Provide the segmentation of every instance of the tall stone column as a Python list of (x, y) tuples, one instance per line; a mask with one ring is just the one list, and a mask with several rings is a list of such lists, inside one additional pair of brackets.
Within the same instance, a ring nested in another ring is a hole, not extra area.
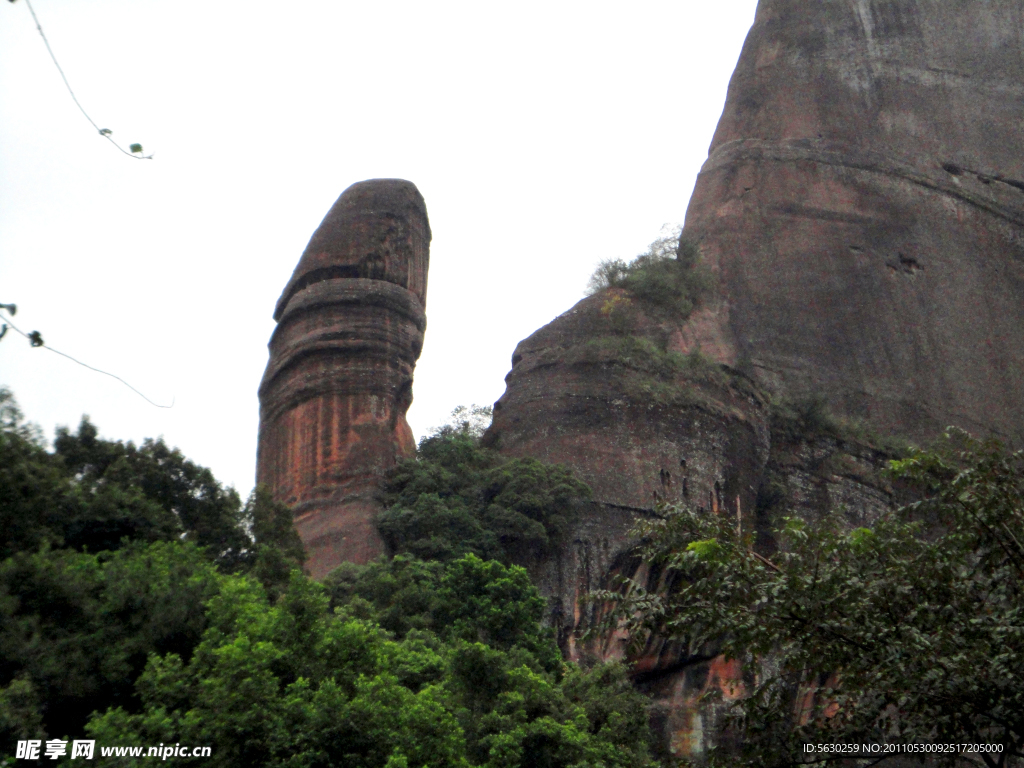
[(355, 183), (340, 196), (312, 237), (277, 304), (274, 317), (278, 324), (269, 342), (270, 359), (259, 389), (260, 411), (256, 482), (266, 485), (275, 499), (290, 506), (308, 555), (307, 567), (313, 578), (321, 578), (343, 561), (366, 563), (385, 550), (372, 518), (381, 508), (379, 493), (382, 475), (400, 459), (414, 455), (415, 441), (405, 416), (412, 399), (413, 371), (422, 347), (425, 324), (425, 299), (431, 234), (423, 198), (411, 182), (394, 179), (379, 179)]

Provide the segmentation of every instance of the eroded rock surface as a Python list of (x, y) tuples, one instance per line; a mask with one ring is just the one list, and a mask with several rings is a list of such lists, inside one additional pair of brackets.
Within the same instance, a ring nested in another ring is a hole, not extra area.
[[(890, 455), (871, 439), (781, 424), (771, 404), (823, 397), (833, 413), (864, 421), (880, 433), (925, 441), (949, 424), (1024, 440), (1024, 81), (1024, 0), (762, 0), (729, 89), (726, 107), (687, 212), (685, 231), (718, 278), (717, 291), (685, 319), (668, 317), (613, 289), (587, 298), (518, 345), (485, 442), (506, 454), (568, 464), (592, 487), (595, 499), (554, 554), (528, 564), (552, 608), (551, 619), (570, 655), (623, 656), (625, 638), (612, 634), (583, 646), (577, 634), (602, 609), (582, 599), (621, 573), (657, 589), (663, 577), (635, 559), (629, 529), (661, 501), (689, 503), (758, 531), (758, 545), (771, 552), (773, 527), (782, 511), (816, 515), (841, 507), (852, 525), (864, 525), (901, 499), (881, 471)], [(318, 229), (278, 305), (270, 361), (261, 389), (259, 479), (293, 509), (316, 576), (343, 560), (365, 562), (383, 549), (372, 522), (381, 475), (415, 447), (404, 418), (422, 339), (429, 231), (422, 199), (408, 182), (374, 181), (348, 189)], [(741, 668), (712, 654), (690, 658), (675, 644), (653, 637), (633, 660), (637, 683), (652, 695), (665, 751), (695, 759), (719, 739), (722, 708), (748, 690)], [(718, 690), (717, 704), (701, 697)]]
[[(638, 301), (625, 292), (611, 288), (586, 299), (517, 346), (505, 393), (495, 405), (494, 421), (483, 441), (506, 454), (568, 464), (593, 490), (594, 498), (553, 553), (525, 563), (550, 605), (550, 619), (569, 657), (626, 658), (628, 637), (617, 632), (583, 641), (580, 633), (596, 625), (603, 607), (586, 601), (590, 591), (616, 586), (618, 576), (630, 577), (652, 590), (666, 589), (663, 574), (637, 559), (630, 532), (639, 518), (655, 514), (659, 502), (690, 504), (710, 514), (723, 514), (757, 535), (758, 547), (767, 555), (774, 550), (773, 532), (781, 514), (798, 513), (812, 518), (842, 508), (851, 525), (867, 525), (899, 498), (882, 471), (891, 454), (852, 434), (844, 436), (842, 424), (832, 421), (814, 426), (774, 409), (764, 389), (737, 370), (713, 362), (692, 348), (692, 321), (709, 315), (700, 308), (687, 322)], [(629, 657), (637, 685), (653, 697), (653, 720), (665, 755), (698, 758), (712, 745), (726, 743), (721, 727), (726, 709), (749, 689), (751, 673), (712, 652), (690, 657), (678, 643), (651, 637), (639, 653)]]
[(950, 424), (1020, 440), (1024, 433), (1024, 122), (1024, 3), (1019, 0), (820, 0), (762, 0), (730, 85), (726, 106), (687, 212), (685, 233), (700, 242), (704, 258), (719, 271), (722, 291), (714, 334), (721, 362), (749, 365), (755, 379), (772, 392), (789, 396), (824, 395), (834, 411), (868, 420), (881, 431), (924, 440)]
[(308, 556), (307, 569), (318, 579), (342, 561), (365, 563), (385, 550), (372, 518), (381, 509), (378, 497), (381, 476), (399, 460), (415, 454), (415, 442), (405, 417), (412, 398), (413, 369), (421, 351), (425, 326), (425, 298), (431, 234), (423, 200), (412, 182), (382, 178), (354, 184), (341, 195), (313, 235), (281, 297), (273, 314), (278, 323), (269, 343), (270, 359), (259, 389), (260, 405), (257, 482), (266, 484), (276, 499), (290, 505)]

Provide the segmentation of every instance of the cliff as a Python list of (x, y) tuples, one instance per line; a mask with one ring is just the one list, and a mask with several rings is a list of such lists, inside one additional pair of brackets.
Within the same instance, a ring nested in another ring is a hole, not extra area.
[[(651, 515), (659, 502), (690, 504), (710, 514), (728, 514), (745, 530), (756, 532), (758, 548), (769, 554), (774, 548), (773, 528), (781, 512), (813, 516), (844, 508), (850, 525), (865, 525), (900, 498), (881, 471), (893, 452), (875, 435), (823, 413), (814, 401), (782, 406), (762, 387), (739, 370), (717, 363), (690, 348), (694, 322), (700, 322), (701, 308), (688, 321), (675, 318), (614, 288), (587, 298), (516, 346), (504, 396), (494, 405), (494, 420), (483, 441), (508, 456), (528, 456), (568, 465), (593, 488), (594, 498), (555, 553), (525, 563), (550, 605), (550, 620), (570, 658), (626, 658), (627, 637), (616, 634), (582, 643), (581, 634), (596, 623), (602, 607), (586, 602), (589, 591), (612, 587), (623, 574), (657, 589), (661, 576), (634, 557), (630, 530), (639, 516)], [(750, 684), (739, 665), (715, 656), (686, 657), (675, 643), (652, 637), (640, 654), (630, 658), (636, 683), (654, 699), (653, 716), (663, 755), (698, 757), (721, 738), (722, 713)], [(710, 689), (722, 694), (716, 702), (701, 701)]]
[(1024, 4), (1018, 1), (923, 2), (762, 0), (730, 85), (725, 109), (687, 211), (686, 234), (700, 243), (704, 257), (720, 274), (721, 298), (714, 315), (714, 349), (723, 363), (748, 365), (754, 378), (774, 394), (824, 396), (835, 412), (865, 419), (883, 431), (924, 440), (949, 424), (1019, 439), (1024, 435), (1021, 383), (1024, 379), (1024, 87)]
[[(552, 601), (552, 618), (569, 653), (621, 657), (624, 638), (612, 636), (581, 649), (575, 637), (595, 617), (580, 597), (623, 573), (657, 585), (658, 577), (632, 558), (628, 529), (660, 501), (680, 501), (737, 517), (769, 552), (776, 518), (783, 509), (812, 515), (843, 507), (852, 525), (864, 524), (900, 497), (879, 472), (891, 454), (879, 434), (926, 442), (950, 424), (1019, 441), (1024, 435), (1024, 48), (1024, 2), (836, 0), (762, 0), (729, 88), (727, 103), (686, 215), (683, 237), (698, 246), (702, 264), (716, 276), (717, 286), (688, 316), (669, 317), (626, 290), (612, 288), (587, 298), (518, 345), (486, 442), (507, 454), (569, 464), (594, 489), (594, 504), (557, 556), (530, 564), (535, 577)], [(637, 683), (652, 694), (665, 752), (696, 758), (719, 738), (721, 708), (745, 691), (743, 672), (719, 658), (685, 658), (675, 646), (653, 639), (633, 662)], [(722, 693), (718, 703), (700, 702), (709, 687)]]
[(401, 458), (415, 455), (415, 440), (405, 418), (412, 396), (413, 370), (422, 348), (430, 234), (425, 205), (416, 187), (408, 181), (385, 179), (355, 183), (341, 195), (313, 235), (279, 300), (273, 317), (279, 322), (269, 342), (270, 359), (259, 389), (260, 417), (256, 482), (267, 485), (275, 499), (290, 505), (307, 553), (307, 570), (319, 579), (344, 560), (365, 563), (385, 551), (372, 519), (380, 509), (379, 486), (384, 473)]

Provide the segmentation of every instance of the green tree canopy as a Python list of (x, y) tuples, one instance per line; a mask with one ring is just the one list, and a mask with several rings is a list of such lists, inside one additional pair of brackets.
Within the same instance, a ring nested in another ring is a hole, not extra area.
[(210, 549), (212, 555), (234, 561), (252, 543), (243, 526), (243, 508), (237, 493), (220, 485), (209, 470), (193, 463), (161, 440), (146, 440), (141, 446), (98, 438), (98, 429), (85, 417), (74, 434), (66, 428), (58, 428), (52, 453), (45, 450), (39, 431), (25, 424), (9, 390), (0, 390), (0, 557), (37, 547), (45, 541), (51, 545), (95, 552), (119, 548), (123, 539), (153, 541), (183, 538)]
[(0, 749), (12, 747), (12, 740), (43, 732), (53, 735), (79, 734), (93, 709), (115, 705), (134, 707), (134, 684), (151, 653), (175, 653), (188, 658), (206, 627), (203, 603), (218, 591), (217, 573), (207, 558), (193, 545), (175, 542), (135, 543), (113, 552), (91, 554), (45, 548), (35, 552), (22, 552), (0, 561)]
[(0, 749), (19, 735), (80, 733), (91, 712), (117, 704), (131, 709), (139, 704), (134, 685), (150, 653), (175, 653), (187, 659), (207, 626), (203, 603), (217, 591), (218, 573), (251, 573), (273, 594), (279, 593), (304, 555), (288, 509), (258, 488), (243, 507), (233, 489), (225, 490), (210, 473), (159, 441), (146, 440), (141, 446), (99, 439), (97, 429), (85, 418), (75, 434), (58, 429), (54, 452), (47, 452), (37, 429), (25, 423), (10, 392), (0, 389)]
[[(94, 488), (116, 487), (135, 490), (145, 500), (171, 516), (163, 524), (199, 545), (209, 547), (219, 555), (236, 555), (249, 544), (240, 525), (241, 502), (234, 489), (224, 489), (215, 479), (211, 471), (185, 458), (179, 450), (170, 448), (161, 440), (146, 439), (138, 448), (133, 443), (98, 439), (98, 429), (84, 417), (75, 433), (59, 427), (54, 442), (55, 459), (62, 460), (65, 471), (75, 478), (75, 486), (87, 494)], [(93, 542), (92, 550), (116, 548), (121, 533), (138, 539), (138, 533), (129, 520), (113, 525), (103, 540)], [(88, 535), (82, 534), (68, 542), (73, 546), (90, 544)], [(153, 531), (154, 538), (165, 538), (163, 531)], [(91, 520), (86, 528), (95, 532), (96, 524)]]
[(532, 458), (510, 459), (479, 445), (478, 435), (470, 431), (468, 422), (463, 429), (444, 429), (421, 441), (417, 457), (399, 464), (388, 476), (385, 501), (389, 508), (377, 518), (378, 527), (385, 540), (394, 552), (408, 552), (424, 559), (450, 560), (468, 553), (505, 562), (520, 561), (532, 552), (545, 551), (565, 534), (581, 503), (590, 498), (590, 489), (562, 465), (546, 465)]
[[(0, 571), (0, 765), (23, 738), (95, 738), (98, 746), (178, 743), (213, 747), (215, 765), (361, 768), (517, 766), (637, 768), (648, 765), (645, 703), (617, 664), (585, 670), (563, 662), (549, 630), (541, 626), (544, 602), (523, 569), (471, 554), (427, 563), (407, 553), (363, 567), (341, 567), (321, 586), (300, 573), (303, 552), (288, 509), (257, 488), (244, 505), (206, 471), (156, 440), (135, 445), (104, 440), (86, 419), (74, 434), (62, 429), (49, 453), (34, 429), (23, 422), (12, 399), (0, 392), (0, 518), (5, 524)], [(427, 445), (435, 461), (395, 491), (419, 498), (409, 487), (419, 481), (441, 500), (460, 495), (475, 515), (486, 501), (535, 522), (550, 536), (583, 488), (561, 470), (529, 465), (510, 467), (476, 447), (469, 426)], [(499, 552), (507, 544), (494, 533)]]
[[(444, 566), (400, 557), (394, 565), (383, 561), (333, 580), (330, 599), (321, 586), (293, 571), (289, 587), (274, 603), (259, 583), (247, 578), (230, 578), (207, 604), (207, 630), (188, 661), (175, 653), (152, 655), (137, 685), (144, 707), (137, 713), (119, 706), (93, 718), (87, 731), (101, 743), (182, 743), (215, 745), (217, 764), (227, 766), (437, 766), (523, 766), (647, 766), (646, 707), (619, 667), (601, 667), (589, 672), (563, 666), (554, 643), (538, 622), (543, 603), (522, 570), (468, 556)], [(357, 614), (386, 615), (398, 595), (408, 596), (412, 584), (419, 594), (412, 604), (433, 615), (395, 635)], [(338, 608), (327, 611), (332, 597)]]

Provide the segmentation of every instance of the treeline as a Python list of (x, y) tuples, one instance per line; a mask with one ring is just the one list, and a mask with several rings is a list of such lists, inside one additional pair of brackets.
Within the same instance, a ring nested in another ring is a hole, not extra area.
[(94, 739), (101, 745), (210, 745), (217, 766), (638, 766), (649, 765), (646, 704), (616, 664), (581, 668), (563, 661), (549, 630), (542, 626), (544, 602), (514, 559), (524, 547), (545, 546), (560, 535), (586, 489), (561, 469), (525, 462), (507, 464), (481, 451), (466, 430), (448, 429), (425, 443), (422, 457), (397, 471), (390, 490), (395, 505), (381, 523), (400, 556), (361, 567), (343, 566), (320, 584), (301, 575), (302, 550), (288, 510), (257, 491), (246, 501), (159, 439), (138, 445), (102, 439), (86, 418), (75, 431), (58, 430), (51, 452), (21, 416), (9, 392), (0, 391), (0, 756), (13, 757), (18, 739)]

